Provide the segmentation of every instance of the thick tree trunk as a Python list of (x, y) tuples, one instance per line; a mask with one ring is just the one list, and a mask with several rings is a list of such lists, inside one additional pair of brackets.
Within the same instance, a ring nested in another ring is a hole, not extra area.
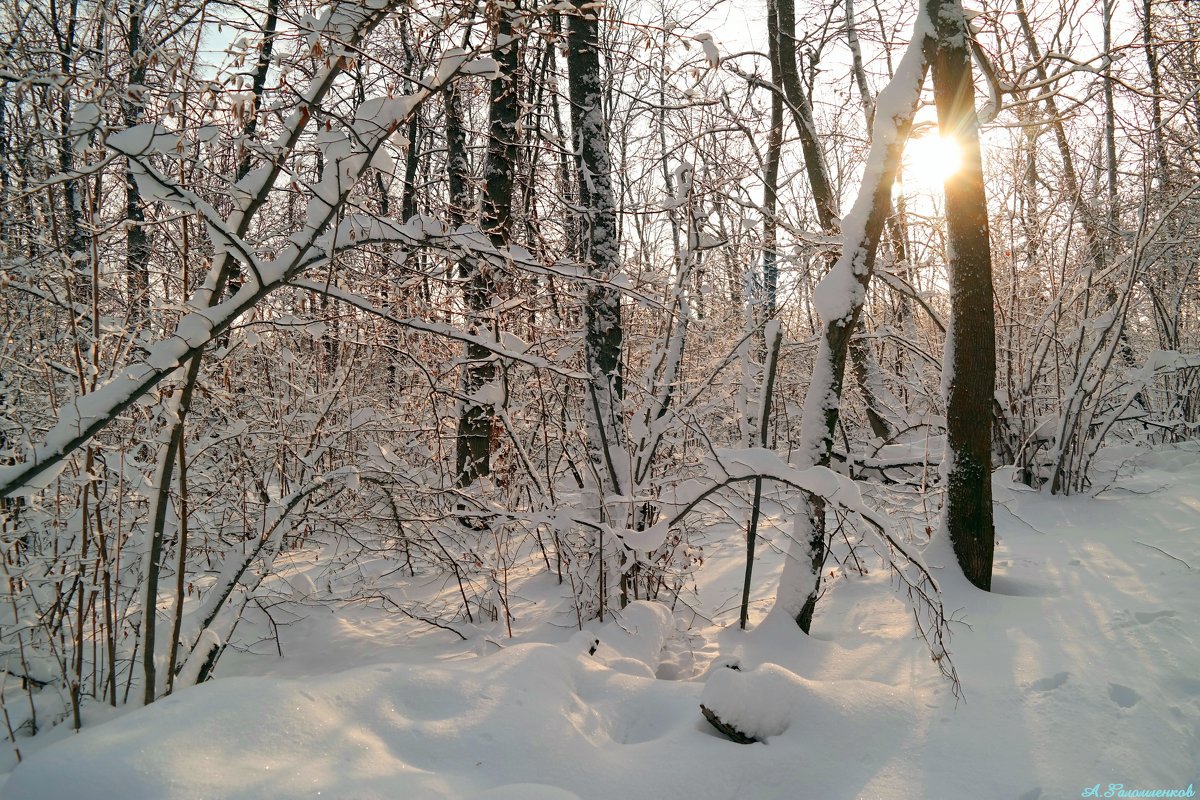
[(452, 82), (445, 91), (446, 130), (447, 148), (447, 174), (449, 194), (449, 206), (448, 215), (452, 229), (463, 225), (471, 203), (470, 186), (470, 164), (467, 153), (467, 139), (462, 114), (460, 91), (457, 82)]
[[(602, 85), (599, 52), (599, 27), (595, 5), (581, 0), (575, 0), (576, 13), (570, 17), (568, 62), (571, 115), (583, 224), (583, 255), (592, 276), (601, 280), (611, 278), (619, 269), (616, 210), (612, 185), (607, 128), (602, 109)], [(587, 364), (591, 377), (590, 402), (595, 430), (589, 431), (593, 457), (608, 491), (618, 491), (624, 484), (614, 453), (621, 445), (621, 405), (623, 390), (620, 359), (623, 336), (619, 291), (609, 284), (591, 283), (587, 291), (585, 312)]]
[(944, 467), (947, 482), (946, 525), (955, 554), (968, 580), (981, 589), (990, 590), (994, 541), (991, 487), (991, 427), (995, 380), (995, 337), (989, 225), (981, 162), (967, 26), (959, 0), (944, 0), (936, 19), (937, 35), (929, 50), (940, 134), (957, 140), (963, 155), (963, 167), (945, 181), (947, 241), (950, 280), (951, 312), (944, 363), (947, 398), (947, 456)]
[[(499, 76), (491, 83), (488, 143), (484, 172), (484, 193), (481, 199), (480, 228), (501, 252), (508, 247), (511, 234), (514, 180), (516, 170), (518, 123), (520, 111), (518, 77), (520, 63), (519, 40), (513, 29), (518, 10), (515, 5), (497, 4), (496, 57), (500, 67)], [(496, 410), (490, 397), (477, 397), (478, 393), (496, 378), (496, 364), (489, 349), (473, 342), (467, 344), (461, 391), (463, 398), (457, 433), (456, 462), (456, 486), (465, 487), (491, 472), (491, 442)], [(491, 309), (498, 287), (493, 265), (482, 259), (465, 259), (458, 264), (463, 282), (469, 334), (486, 336), (491, 318)], [(461, 187), (451, 186), (452, 194), (461, 194)], [(451, 164), (451, 175), (456, 177), (459, 168)], [(461, 152), (451, 153), (455, 161), (462, 158)]]
[[(589, 282), (585, 298), (585, 349), (589, 382), (586, 401), (588, 451), (594, 474), (598, 477), (598, 513), (605, 522), (604, 497), (624, 493), (629, 484), (628, 465), (624, 453), (623, 389), (621, 355), (623, 336), (620, 292), (607, 281), (619, 270), (619, 246), (606, 121), (603, 112), (603, 94), (597, 5), (586, 0), (572, 0), (574, 11), (569, 18), (567, 58), (571, 120), (581, 215), (580, 247), (583, 260), (595, 282)], [(609, 579), (601, 577), (599, 615), (604, 614)]]

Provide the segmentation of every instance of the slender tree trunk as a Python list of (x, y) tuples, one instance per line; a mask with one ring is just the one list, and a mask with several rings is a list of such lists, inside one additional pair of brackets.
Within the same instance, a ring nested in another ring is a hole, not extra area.
[(874, 101), (870, 91), (864, 67), (854, 14), (853, 0), (844, 0), (845, 9), (847, 42), (851, 51), (852, 59), (852, 68), (858, 90), (860, 94), (860, 100), (867, 125), (868, 131), (873, 127), (874, 119)]
[[(420, 114), (415, 112), (409, 122), (406, 135), (408, 140), (408, 146), (405, 153), (404, 183), (401, 198), (401, 221), (408, 221), (417, 215), (418, 211), (417, 199), (418, 195), (418, 174), (421, 157), (421, 137)], [(381, 213), (387, 215), (386, 209), (381, 209)]]
[[(1102, 231), (1096, 212), (1084, 198), (1062, 118), (1055, 100), (1053, 87), (1048, 85), (1041, 92), (1063, 166), (1063, 177), (1066, 190), (1077, 209), (1092, 267), (1085, 271), (1084, 315), (1088, 315), (1093, 279), (1103, 274), (1108, 263), (1117, 223), (1115, 119), (1112, 115), (1112, 85), (1106, 73), (1104, 86), (1106, 126), (1104, 134), (1107, 208), (1104, 220), (1109, 231)], [(1060, 415), (1059, 429), (1055, 437), (1056, 456), (1051, 479), (1051, 492), (1055, 494), (1070, 490), (1070, 459), (1079, 437), (1078, 412), (1083, 398), (1066, 397)], [(1015, 0), (1015, 11), (1031, 56), (1036, 64), (1035, 74), (1040, 82), (1047, 82), (1047, 74), (1023, 0)], [(1122, 341), (1122, 356), (1128, 365), (1133, 366), (1134, 355), (1123, 327), (1115, 333)], [(1106, 44), (1111, 38), (1111, 1), (1105, 0), (1103, 25)], [(1077, 373), (1081, 368), (1080, 360), (1085, 339), (1081, 337), (1077, 341), (1070, 368)], [(1118, 298), (1110, 287), (1106, 294), (1110, 305), (1116, 306)]]
[[(234, 179), (239, 182), (250, 173), (253, 165), (253, 151), (249, 144), (253, 142), (258, 126), (258, 115), (270, 70), (273, 47), (277, 34), (279, 0), (268, 0), (264, 25), (264, 37), (252, 79), (252, 97), (251, 106), (242, 126), (242, 147)], [(242, 283), (241, 265), (236, 260), (231, 262), (231, 272), (228, 284), (233, 291)], [(183, 290), (185, 295), (189, 288), (185, 285)]]
[[(806, 173), (813, 196), (819, 224), (826, 233), (834, 233), (839, 229), (838, 204), (830, 180), (815, 125), (810, 101), (806, 94), (796, 60), (796, 43), (795, 0), (774, 0), (777, 43), (778, 72), (799, 135)], [(805, 494), (800, 512), (809, 516), (806, 528), (812, 554), (810, 559), (819, 578), (820, 566), (825, 560), (825, 507), (823, 499), (817, 496)], [(806, 604), (798, 619), (801, 628), (808, 633), (816, 597), (814, 593), (811, 604)], [(836, 391), (839, 398), (841, 393), (841, 371), (837, 371)], [(844, 361), (845, 353), (844, 347), (840, 355)]]
[[(264, 36), (252, 80), (252, 92), (254, 105), (243, 125), (243, 137), (246, 142), (252, 142), (257, 129), (259, 105), (264, 93), (275, 41), (278, 20), (279, 0), (268, 0), (264, 28)], [(244, 148), (237, 169), (237, 181), (243, 179), (250, 171), (252, 164), (251, 152), (249, 148)]]
[[(769, 430), (771, 403), (777, 371), (778, 359), (782, 342), (782, 329), (778, 320), (770, 320), (764, 333), (764, 337), (767, 341), (767, 354), (764, 365), (765, 372), (759, 405), (760, 410), (757, 422), (756, 443), (759, 448), (766, 448)], [(755, 478), (750, 518), (747, 530), (747, 554), (739, 619), (739, 627), (744, 630), (748, 623), (749, 600), (752, 583), (758, 524), (760, 520), (763, 478)]]
[(1160, 190), (1166, 187), (1168, 168), (1166, 149), (1164, 140), (1160, 73), (1157, 48), (1153, 33), (1153, 0), (1143, 0), (1143, 14), (1142, 27), (1143, 47), (1148, 70), (1151, 104), (1151, 119), (1158, 187)]
[(795, 0), (774, 0), (777, 18), (779, 70), (784, 90), (792, 109), (804, 157), (806, 170), (813, 195), (819, 223), (826, 232), (836, 231), (838, 227), (838, 203), (829, 178), (813, 117), (812, 107), (803, 85), (796, 58), (796, 39)]
[[(66, 259), (69, 265), (71, 282), (76, 300), (85, 306), (90, 303), (92, 288), (90, 278), (80, 279), (76, 272), (79, 260), (85, 259), (88, 251), (88, 238), (82, 227), (82, 201), (80, 195), (80, 179), (72, 177), (75, 167), (75, 137), (71, 135), (72, 102), (69, 88), (62, 93), (60, 113), (59, 171), (66, 177), (63, 184), (66, 237)], [(54, 31), (60, 51), (60, 69), (64, 77), (74, 75), (75, 42), (78, 25), (78, 0), (72, 0), (68, 8), (69, 16), (65, 31), (61, 30), (62, 19), (53, 18)], [(0, 129), (2, 129), (2, 112), (0, 112)], [(6, 173), (4, 184), (8, 185)]]
[[(584, 232), (584, 259), (594, 277), (603, 280), (610, 278), (619, 270), (619, 247), (616, 237), (617, 224), (608, 145), (608, 133), (602, 106), (603, 87), (599, 54), (599, 25), (595, 5), (581, 0), (575, 0), (576, 13), (569, 20), (570, 47), (568, 53), (569, 87), (572, 126)], [(596, 428), (593, 455), (608, 490), (617, 490), (625, 484), (613, 456), (620, 445), (621, 418), (620, 409), (623, 391), (620, 357), (623, 338), (619, 291), (611, 285), (590, 283), (587, 291), (585, 313), (587, 361), (591, 377), (590, 398)]]
[[(1103, 79), (1105, 111), (1106, 196), (1107, 202), (1106, 222), (1108, 230), (1105, 238), (1111, 251), (1111, 244), (1115, 239), (1119, 222), (1118, 205), (1118, 183), (1117, 176), (1118, 158), (1116, 146), (1115, 102), (1112, 75), (1112, 63), (1110, 59), (1105, 69)], [(1104, 53), (1112, 55), (1112, 17), (1115, 0), (1103, 0), (1103, 21), (1102, 28)], [(1111, 262), (1112, 253), (1108, 253)]]
[(142, 657), (143, 675), (143, 704), (148, 705), (156, 699), (157, 677), (156, 654), (157, 613), (161, 562), (167, 513), (170, 502), (170, 485), (179, 448), (184, 446), (184, 422), (192, 401), (202, 359), (197, 356), (189, 362), (186, 382), (177, 397), (167, 401), (167, 414), (174, 419), (169, 424), (169, 440), (159, 448), (157, 465), (155, 471), (155, 490), (151, 515), (151, 529), (144, 563), (145, 573), (142, 588), (143, 622), (142, 627), (143, 649)]
[[(778, 287), (778, 226), (777, 217), (779, 173), (782, 154), (783, 124), (783, 98), (778, 91), (771, 91), (771, 126), (768, 135), (768, 148), (764, 179), (764, 230), (762, 251), (764, 308), (765, 316), (772, 317), (776, 314)], [(773, 86), (779, 87), (782, 82), (779, 52), (778, 18), (775, 0), (768, 0), (767, 19), (769, 58), (771, 63), (771, 79)]]
[[(165, 442), (159, 448), (155, 473), (155, 489), (151, 514), (151, 527), (145, 560), (145, 577), (141, 592), (143, 604), (143, 658), (144, 704), (150, 704), (155, 698), (156, 679), (155, 650), (157, 597), (167, 505), (170, 499), (170, 485), (179, 448), (184, 446), (184, 425), (192, 403), (204, 357), (203, 346), (188, 360), (182, 386), (166, 402)], [(219, 303), (236, 269), (236, 260), (225, 252), (213, 266), (211, 285), (202, 285), (193, 296), (192, 305), (212, 307)], [(266, 192), (261, 192), (250, 204), (234, 215), (236, 235), (243, 236), (248, 232), (256, 214), (266, 202)], [(380, 23), (389, 7), (384, 6), (368, 16), (361, 28), (355, 31), (349, 44), (356, 44)], [(327, 76), (313, 101), (319, 101), (329, 89), (337, 71)], [(291, 134), (290, 147), (294, 147), (305, 124), (301, 123)], [(261, 98), (255, 97), (255, 109), (261, 104)]]
[(179, 641), (183, 617), (186, 581), (188, 534), (188, 506), (186, 446), (182, 443), (177, 452), (178, 462), (178, 476), (180, 496), (179, 513), (179, 521), (177, 529), (177, 557), (175, 606), (173, 612), (172, 632), (169, 649), (165, 693), (170, 694), (173, 690), (179, 650)]
[(863, 320), (860, 316), (858, 327), (859, 335), (851, 339), (849, 346), (849, 355), (853, 371), (863, 397), (868, 423), (874, 436), (886, 440), (891, 434), (891, 429), (883, 413), (879, 397), (875, 394), (879, 385), (876, 381), (880, 376), (874, 353), (868, 340), (862, 337), (866, 330)]
[[(939, 0), (926, 0), (915, 26), (912, 41), (888, 86), (880, 93), (879, 106), (894, 110), (882, 119), (876, 118), (864, 180), (853, 208), (842, 224), (843, 246), (838, 260), (814, 293), (823, 326), (810, 384), (806, 393), (795, 463), (800, 467), (829, 465), (837, 423), (851, 335), (860, 315), (872, 275), (880, 239), (891, 208), (891, 195), (927, 71), (923, 45), (932, 34), (931, 9), (935, 12)], [(814, 495), (801, 494), (801, 507), (797, 510), (792, 542), (777, 594), (775, 610), (792, 618), (808, 633), (821, 586), (821, 572), (825, 561), (824, 500)]]
[[(1070, 202), (1077, 204), (1079, 218), (1083, 229), (1089, 256), (1097, 273), (1104, 268), (1104, 255), (1097, 223), (1091, 206), (1083, 199), (1070, 144), (1067, 137), (1062, 115), (1058, 107), (1052, 87), (1046, 85), (1041, 94), (1063, 167), (1064, 186)], [(1048, 81), (1048, 74), (1045, 69), (1043, 55), (1034, 35), (1023, 0), (1015, 0), (1015, 11), (1032, 60), (1035, 65), (1035, 74), (1040, 84)]]
[(940, 134), (958, 140), (964, 166), (945, 181), (947, 242), (950, 279), (951, 311), (944, 362), (947, 403), (947, 455), (944, 466), (947, 484), (945, 522), (953, 549), (968, 581), (982, 589), (990, 591), (994, 542), (991, 484), (991, 428), (995, 383), (995, 339), (990, 238), (975, 105), (968, 31), (960, 0), (943, 0), (936, 19), (937, 35), (929, 51)]
[[(558, 175), (563, 191), (563, 196), (569, 200), (577, 200), (577, 193), (574, 189), (574, 178), (571, 154), (574, 148), (558, 147)], [(571, 259), (578, 259), (581, 253), (579, 223), (576, 214), (568, 214), (562, 224), (565, 238), (563, 257)], [(561, 97), (561, 92), (551, 92), (552, 118), (555, 136), (559, 142), (567, 142), (566, 126), (563, 121)], [(557, 57), (557, 47), (547, 46), (548, 69), (553, 74), (558, 74)], [(562, 14), (554, 13), (551, 22), (556, 35), (564, 35)]]
[[(126, 168), (126, 273), (129, 313), (136, 318), (149, 306), (149, 273), (150, 241), (145, 225), (145, 218), (140, 191), (131, 168)], [(127, 42), (130, 67), (128, 83), (122, 105), (125, 126), (132, 127), (141, 124), (144, 114), (144, 104), (141, 96), (146, 78), (147, 54), (143, 52), (142, 33), (143, 16), (146, 6), (144, 0), (134, 0), (130, 15)]]

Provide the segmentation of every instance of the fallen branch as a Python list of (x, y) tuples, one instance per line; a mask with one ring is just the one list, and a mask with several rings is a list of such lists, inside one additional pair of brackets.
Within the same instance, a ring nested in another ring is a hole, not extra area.
[(1170, 558), (1184, 565), (1187, 569), (1191, 570), (1192, 568), (1186, 561), (1171, 554), (1161, 548), (1135, 539), (1134, 542), (1157, 551)]

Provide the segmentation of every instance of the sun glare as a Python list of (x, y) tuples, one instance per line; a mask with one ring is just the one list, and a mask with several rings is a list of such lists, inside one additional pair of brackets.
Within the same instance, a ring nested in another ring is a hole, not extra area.
[(944, 138), (935, 133), (910, 140), (905, 151), (906, 178), (933, 188), (940, 188), (944, 181), (957, 172), (962, 165), (962, 154), (958, 142), (952, 138)]

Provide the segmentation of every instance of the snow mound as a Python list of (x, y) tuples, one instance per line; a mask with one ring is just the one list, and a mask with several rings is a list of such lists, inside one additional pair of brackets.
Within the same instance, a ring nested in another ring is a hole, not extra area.
[[(666, 637), (674, 631), (673, 617), (663, 606), (640, 601), (623, 610), (620, 619), (561, 644), (518, 643), (486, 657), (450, 663), (379, 664), (300, 680), (260, 677), (227, 678), (189, 689), (106, 723), (87, 725), (84, 732), (28, 756), (3, 787), (4, 800), (27, 800), (81, 796), (127, 800), (239, 799), (248, 800), (328, 796), (369, 800), (402, 797), (572, 800), (595, 796), (596, 786), (609, 786), (623, 770), (620, 748), (630, 744), (655, 751), (655, 764), (678, 759), (681, 738), (693, 738), (697, 684), (655, 681), (652, 674)], [(669, 775), (656, 776), (648, 763), (639, 781), (669, 792)]]
[[(518, 645), (469, 665), (447, 668), (419, 665), (389, 665), (356, 669), (309, 681), (234, 677), (182, 692), (28, 757), (3, 788), (6, 800), (79, 797), (166, 800), (177, 798), (269, 798), (331, 796), (362, 798), (462, 798), (495, 784), (509, 784), (540, 778), (565, 783), (565, 774), (530, 774), (530, 752), (561, 766), (566, 772), (590, 737), (604, 738), (601, 727), (575, 694), (579, 664), (558, 646)], [(452, 775), (454, 764), (474, 766), (467, 774)], [(544, 793), (525, 797), (565, 798), (574, 795)]]
[(824, 730), (821, 736), (826, 746), (840, 739), (847, 747), (856, 741), (866, 747), (885, 730), (895, 732), (902, 729), (913, 716), (910, 702), (903, 699), (894, 688), (882, 683), (860, 680), (810, 681), (777, 664), (767, 663), (747, 671), (734, 668), (720, 668), (713, 670), (704, 687), (699, 701), (723, 722), (750, 738), (763, 741), (786, 734), (795, 724), (797, 737), (810, 738), (814, 732), (810, 726), (814, 720), (839, 719), (839, 731)]
[(716, 670), (709, 679), (701, 696), (702, 704), (717, 715), (722, 721), (752, 739), (763, 740), (784, 733), (790, 726), (805, 695), (812, 692), (805, 680), (785, 669), (773, 664), (765, 664), (750, 672), (729, 668)]

